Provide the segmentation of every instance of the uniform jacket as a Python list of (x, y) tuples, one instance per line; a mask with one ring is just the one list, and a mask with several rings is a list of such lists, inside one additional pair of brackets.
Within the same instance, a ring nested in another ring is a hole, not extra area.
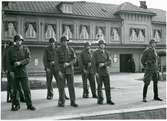
[(143, 53), (141, 60), (142, 63), (146, 70), (158, 71), (158, 57), (153, 48), (149, 47), (151, 48), (146, 49)]
[[(104, 53), (100, 50), (96, 50), (93, 55), (94, 65), (94, 71), (98, 73), (100, 74), (98, 75), (107, 75), (108, 73), (107, 66), (111, 65), (111, 60), (109, 59), (109, 55), (107, 51), (104, 51)], [(100, 63), (104, 63), (106, 65), (100, 68), (99, 65)]]
[[(92, 73), (93, 73), (93, 56), (92, 52), (86, 49), (84, 49), (80, 54), (79, 61), (79, 63), (81, 70), (82, 73), (84, 69)], [(88, 63), (91, 63), (91, 65), (89, 68)]]
[[(76, 56), (74, 51), (73, 48), (69, 47), (67, 48), (63, 46), (60, 46), (57, 50), (58, 57), (58, 61), (62, 72), (66, 74), (73, 74), (74, 72), (74, 67), (73, 66), (76, 60)], [(64, 67), (64, 63), (70, 63), (70, 66), (69, 66), (65, 68)]]
[[(59, 69), (59, 65), (58, 60), (57, 49), (55, 48), (51, 48), (53, 47), (49, 46), (45, 48), (43, 58), (43, 63), (46, 71), (47, 68), (51, 69), (55, 69), (57, 72)], [(54, 61), (54, 65), (51, 65), (51, 62)]]
[[(28, 77), (27, 76), (26, 65), (30, 62), (30, 58), (31, 58), (29, 49), (26, 47), (21, 45), (20, 47), (14, 46), (9, 49), (8, 56), (10, 67), (14, 73), (16, 78)], [(16, 66), (14, 65), (16, 61), (17, 63), (18, 61), (22, 64), (20, 66)]]
[(8, 54), (10, 50), (13, 46), (9, 46), (11, 47), (8, 47), (5, 49), (4, 60), (3, 59), (4, 63), (4, 71), (8, 71), (11, 72), (12, 71), (12, 67), (10, 66), (9, 55), (10, 54)]

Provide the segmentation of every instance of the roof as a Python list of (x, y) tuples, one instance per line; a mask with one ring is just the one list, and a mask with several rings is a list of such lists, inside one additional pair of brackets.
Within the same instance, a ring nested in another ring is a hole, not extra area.
[[(120, 11), (136, 12), (149, 14), (153, 15), (152, 14), (156, 13), (156, 16), (153, 17), (153, 21), (164, 22), (166, 22), (166, 12), (162, 10), (158, 9), (154, 9), (150, 8), (146, 9), (140, 8), (138, 6), (131, 4), (133, 3), (126, 2), (120, 5), (109, 4), (105, 4), (92, 2), (87, 2), (81, 1), (79, 2), (73, 2), (72, 7), (73, 7), (73, 11), (72, 15), (77, 16), (97, 17), (104, 18), (117, 18), (119, 17), (114, 14)], [(42, 1), (18, 1), (16, 2), (9, 2), (8, 7), (3, 8), (3, 10), (10, 12), (14, 12), (18, 13), (18, 12), (34, 14), (38, 13), (43, 14), (45, 14), (50, 15), (48, 14), (57, 15), (66, 15), (59, 10), (57, 6), (60, 4), (61, 4), (61, 2), (53, 1), (48, 2)]]
[(133, 4), (128, 2), (125, 2), (120, 5), (119, 6), (117, 9), (117, 12), (115, 13), (126, 12), (132, 13), (145, 14), (152, 15), (156, 15), (156, 14), (148, 9), (144, 9), (137, 6)]
[(157, 15), (152, 18), (152, 21), (163, 22), (167, 23), (166, 22), (166, 11), (160, 9), (156, 9), (150, 8), (148, 9), (150, 10), (157, 14)]

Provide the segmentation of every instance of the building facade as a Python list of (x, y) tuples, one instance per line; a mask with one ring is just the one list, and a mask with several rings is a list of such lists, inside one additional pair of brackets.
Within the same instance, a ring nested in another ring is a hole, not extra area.
[[(43, 2), (30, 2), (32, 1), (22, 2), (17, 1), (15, 2), (3, 2), (2, 5), (2, 47), (4, 48), (5, 43), (13, 39), (13, 36), (17, 33), (22, 34), (25, 40), (24, 44), (28, 46), (32, 54), (32, 58), (31, 62), (28, 67), (29, 73), (36, 74), (40, 74), (44, 72), (44, 69), (42, 61), (44, 47), (46, 47), (48, 43), (49, 37), (55, 37), (58, 42), (62, 35), (68, 36), (70, 40), (70, 46), (72, 46), (78, 55), (83, 48), (83, 43), (87, 41), (92, 42), (92, 49), (97, 49), (97, 42), (99, 39), (103, 39), (107, 42), (107, 47), (106, 47), (109, 52), (112, 63), (111, 67), (109, 68), (110, 72), (129, 72), (129, 62), (132, 57), (136, 65), (135, 72), (141, 72), (143, 68), (140, 61), (142, 53), (147, 46), (150, 39), (153, 38), (158, 42), (157, 51), (166, 50), (166, 12), (162, 10), (158, 9), (147, 8), (147, 4), (142, 0), (139, 7), (128, 2), (123, 3), (119, 5), (108, 4), (104, 4), (89, 2)], [(163, 58), (163, 66), (165, 66), (165, 58)], [(76, 69), (79, 64), (76, 63)]]

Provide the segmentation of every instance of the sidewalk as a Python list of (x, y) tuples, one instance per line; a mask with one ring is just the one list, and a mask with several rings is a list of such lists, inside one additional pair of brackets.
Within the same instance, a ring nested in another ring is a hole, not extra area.
[[(12, 104), (6, 103), (6, 91), (1, 92), (1, 119), (61, 119), (64, 117), (73, 117), (73, 116), (96, 114), (103, 112), (119, 111), (123, 111), (133, 109), (141, 109), (149, 107), (160, 106), (165, 106), (166, 104), (166, 81), (160, 81), (158, 86), (159, 88), (159, 96), (165, 101), (160, 102), (152, 100), (153, 96), (153, 87), (152, 82), (150, 85), (148, 91), (148, 102), (143, 104), (142, 99), (142, 93), (143, 83), (141, 79), (143, 78), (143, 73), (116, 73), (118, 74), (113, 74), (110, 76), (111, 82), (111, 95), (112, 99), (116, 104), (112, 106), (110, 105), (105, 104), (105, 99), (104, 101), (104, 105), (97, 105), (97, 99), (92, 98), (84, 99), (82, 97), (82, 83), (80, 86), (76, 86), (75, 90), (76, 94), (76, 101), (79, 105), (79, 107), (78, 108), (74, 108), (70, 106), (70, 102), (71, 101), (67, 100), (64, 108), (57, 107), (58, 99), (58, 92), (57, 87), (54, 91), (54, 99), (52, 100), (46, 100), (46, 96), (47, 92), (46, 89), (35, 90), (31, 90), (33, 104), (35, 105), (37, 109), (35, 112), (26, 110), (26, 105), (23, 103), (21, 103), (21, 108), (19, 111), (15, 112), (10, 111), (11, 105)], [(81, 76), (76, 75), (78, 76), (75, 76), (75, 83), (77, 82), (81, 83)], [(67, 94), (68, 94), (68, 90), (66, 89)], [(105, 98), (105, 93), (103, 93), (103, 94)], [(91, 93), (90, 96), (91, 98)]]

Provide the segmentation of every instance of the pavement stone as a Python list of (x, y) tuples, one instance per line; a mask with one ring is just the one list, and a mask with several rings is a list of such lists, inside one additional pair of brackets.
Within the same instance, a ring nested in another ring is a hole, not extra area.
[[(75, 87), (76, 97), (76, 102), (80, 105), (78, 106), (80, 107), (76, 108), (70, 106), (70, 102), (71, 101), (67, 100), (64, 108), (57, 107), (58, 99), (58, 91), (56, 87), (54, 90), (54, 95), (53, 100), (46, 100), (46, 98), (47, 90), (45, 89), (31, 90), (32, 100), (32, 101), (34, 105), (37, 109), (35, 112), (26, 110), (26, 105), (23, 103), (21, 103), (21, 108), (19, 111), (15, 112), (10, 111), (11, 107), (11, 103), (6, 103), (6, 91), (2, 91), (1, 94), (1, 119), (9, 119), (59, 119), (60, 117), (67, 116), (72, 115), (70, 116), (76, 115), (96, 113), (103, 111), (107, 111), (122, 110), (137, 108), (149, 107), (160, 106), (165, 106), (166, 104), (166, 81), (160, 81), (158, 86), (159, 90), (159, 96), (165, 100), (161, 102), (155, 101), (153, 99), (153, 87), (152, 82), (150, 85), (148, 91), (148, 98), (147, 96), (148, 102), (143, 104), (142, 99), (142, 93), (143, 83), (141, 80), (143, 77), (143, 73), (118, 73), (116, 74), (111, 74), (110, 78), (111, 80), (111, 95), (112, 99), (116, 104), (112, 106), (110, 105), (105, 104), (105, 99), (103, 105), (98, 105), (97, 103), (97, 99), (92, 98), (84, 99), (82, 97), (82, 86), (77, 86)], [(75, 82), (77, 82), (81, 83), (81, 76), (77, 75), (76, 77), (75, 75)], [(66, 87), (66, 91), (68, 95), (68, 90)], [(103, 92), (104, 96), (105, 98), (105, 92), (104, 94)]]

